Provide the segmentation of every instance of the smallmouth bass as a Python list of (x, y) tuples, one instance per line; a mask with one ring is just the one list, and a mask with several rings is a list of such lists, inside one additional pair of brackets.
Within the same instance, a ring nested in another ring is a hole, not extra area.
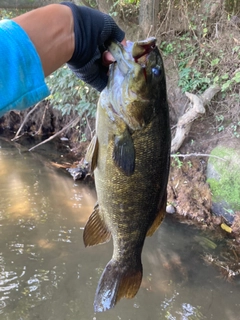
[(104, 269), (97, 288), (94, 303), (94, 312), (101, 312), (112, 308), (122, 297), (133, 298), (138, 291), (142, 280), (142, 269), (141, 254), (146, 236), (152, 235), (161, 223), (165, 215), (167, 195), (167, 186), (169, 171), (171, 138), (165, 76), (163, 62), (154, 37), (142, 41), (132, 42), (128, 41), (126, 47), (114, 42), (108, 47), (116, 62), (110, 66), (108, 86), (102, 91), (99, 99), (96, 118), (96, 134), (91, 141), (86, 155), (86, 159), (94, 172), (98, 202), (85, 227), (83, 236), (85, 246), (91, 246), (107, 242), (112, 238), (114, 247), (112, 258)]

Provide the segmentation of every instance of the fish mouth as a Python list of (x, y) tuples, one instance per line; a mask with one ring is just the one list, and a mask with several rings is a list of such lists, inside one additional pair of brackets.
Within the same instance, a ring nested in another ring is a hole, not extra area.
[(127, 74), (127, 72), (133, 68), (133, 62), (138, 64), (145, 69), (147, 63), (148, 55), (155, 49), (156, 45), (156, 38), (150, 37), (145, 40), (133, 42), (127, 41), (127, 45), (125, 46), (118, 42), (111, 42), (108, 48), (109, 51), (117, 62), (119, 68), (123, 75)]

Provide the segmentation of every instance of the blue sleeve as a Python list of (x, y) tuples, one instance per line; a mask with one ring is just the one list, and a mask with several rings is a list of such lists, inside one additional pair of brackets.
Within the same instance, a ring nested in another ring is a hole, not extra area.
[(40, 58), (32, 42), (26, 33), (18, 24), (11, 20), (2, 20), (0, 23), (0, 117), (6, 112), (14, 109), (21, 110), (30, 107), (48, 96), (50, 92), (44, 80), (44, 74)]

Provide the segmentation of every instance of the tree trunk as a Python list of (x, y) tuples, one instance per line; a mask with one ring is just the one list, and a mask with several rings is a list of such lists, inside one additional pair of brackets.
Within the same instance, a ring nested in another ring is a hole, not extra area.
[(143, 39), (147, 37), (148, 36), (154, 35), (155, 30), (156, 32), (158, 18), (157, 20), (158, 11), (159, 13), (160, 0), (142, 0), (140, 1), (139, 14), (139, 24), (142, 30), (142, 33), (141, 38)]
[(98, 4), (98, 9), (101, 11), (106, 13), (109, 14), (109, 13), (114, 11), (114, 0), (96, 0), (97, 6)]

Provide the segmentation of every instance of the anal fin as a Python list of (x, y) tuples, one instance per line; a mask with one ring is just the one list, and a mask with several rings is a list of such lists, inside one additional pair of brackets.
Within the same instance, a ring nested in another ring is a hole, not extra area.
[(108, 230), (104, 222), (101, 218), (99, 212), (99, 207), (98, 203), (94, 206), (94, 210), (88, 220), (86, 225), (84, 229), (83, 238), (85, 247), (86, 246), (93, 246), (99, 244), (105, 243), (109, 241), (111, 237), (111, 233)]
[(149, 228), (146, 236), (152, 236), (154, 233), (158, 228), (162, 222), (166, 214), (166, 210), (167, 196), (167, 192), (165, 192), (165, 195), (164, 195), (162, 200), (160, 206), (159, 205), (160, 208), (157, 214), (155, 219), (152, 224)]

